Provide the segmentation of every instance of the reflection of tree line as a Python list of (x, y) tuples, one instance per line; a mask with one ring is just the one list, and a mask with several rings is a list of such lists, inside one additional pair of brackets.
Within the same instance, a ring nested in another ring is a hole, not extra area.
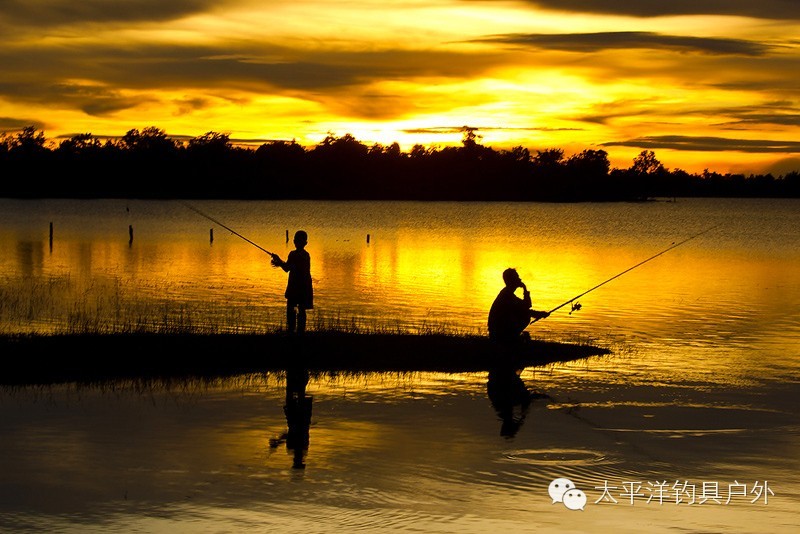
[[(794, 171), (781, 176), (704, 173), (695, 175), (679, 169), (667, 170), (650, 150), (642, 151), (627, 169), (612, 169), (605, 150), (586, 150), (567, 157), (562, 149), (552, 148), (533, 153), (520, 146), (502, 151), (480, 144), (474, 128), (464, 127), (461, 147), (426, 148), (419, 144), (404, 153), (397, 144), (367, 146), (348, 134), (341, 137), (330, 135), (314, 147), (306, 148), (293, 141), (269, 141), (255, 148), (235, 146), (226, 134), (211, 132), (186, 140), (173, 139), (156, 127), (129, 130), (121, 139), (102, 141), (91, 134), (79, 134), (51, 147), (43, 133), (31, 126), (14, 135), (0, 135), (0, 172), (19, 179), (0, 182), (0, 195), (44, 197), (245, 198), (274, 199), (294, 198), (341, 199), (494, 200), (632, 200), (653, 197), (700, 196), (800, 197), (800, 173)], [(36, 176), (36, 180), (23, 180), (24, 176)]]

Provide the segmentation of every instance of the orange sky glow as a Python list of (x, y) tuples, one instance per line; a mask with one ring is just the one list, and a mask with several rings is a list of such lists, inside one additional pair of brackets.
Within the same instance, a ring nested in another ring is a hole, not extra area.
[(254, 145), (281, 138), (312, 147), (329, 134), (350, 134), (366, 144), (398, 142), (405, 151), (417, 143), (432, 148), (461, 143), (463, 126), (475, 127), (481, 143), (499, 149), (523, 146), (532, 151), (561, 147), (567, 156), (588, 149), (606, 149), (613, 167), (627, 168), (639, 151), (652, 149), (668, 169), (779, 174), (800, 169), (800, 3), (776, 0), (748, 1), (518, 0), (355, 0), (346, 2), (249, 0), (84, 0), (5, 1), (0, 21), (5, 41), (0, 53), (0, 132), (12, 133), (32, 124), (54, 142), (82, 133), (115, 138), (134, 128), (156, 126), (172, 137), (193, 137), (212, 131), (229, 134), (232, 141)]

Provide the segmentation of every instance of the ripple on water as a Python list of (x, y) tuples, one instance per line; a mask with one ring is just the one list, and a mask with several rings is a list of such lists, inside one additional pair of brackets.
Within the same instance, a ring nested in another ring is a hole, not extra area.
[(550, 449), (544, 450), (532, 450), (534, 449), (510, 451), (505, 454), (505, 458), (511, 461), (516, 462), (527, 463), (533, 465), (543, 465), (556, 464), (560, 466), (569, 465), (573, 466), (602, 463), (607, 460), (606, 456), (596, 451), (585, 450), (581, 449)]
[(567, 448), (549, 448), (547, 449), (517, 449), (505, 451), (495, 464), (495, 469), (473, 473), (470, 483), (481, 487), (483, 492), (502, 494), (510, 492), (519, 492), (532, 495), (546, 494), (549, 483), (554, 479), (569, 476), (590, 485), (583, 489), (591, 489), (605, 479), (630, 475), (630, 470), (626, 469), (623, 459), (599, 451)]

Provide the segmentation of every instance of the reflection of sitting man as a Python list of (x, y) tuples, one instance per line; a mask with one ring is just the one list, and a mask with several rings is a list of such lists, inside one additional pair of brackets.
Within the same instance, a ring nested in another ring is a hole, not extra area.
[(300, 469), (305, 469), (304, 459), (309, 445), (309, 431), (313, 397), (305, 395), (305, 389), (308, 382), (309, 376), (307, 371), (287, 370), (286, 385), (286, 403), (284, 407), (288, 428), (286, 436), (286, 446), (288, 450), (293, 452), (293, 468)]
[[(549, 316), (549, 312), (532, 310), (532, 305), (530, 293), (514, 268), (509, 268), (504, 271), (502, 276), (506, 286), (499, 292), (490, 309), (488, 319), (489, 339), (505, 343), (518, 341), (525, 328), (529, 325), (532, 318), (544, 318)], [(523, 288), (523, 297), (519, 298), (515, 293), (517, 288)]]
[(520, 377), (520, 371), (509, 367), (494, 368), (489, 373), (487, 387), (487, 394), (492, 405), (502, 422), (500, 434), (507, 438), (512, 438), (517, 434), (527, 415), (532, 400), (538, 398), (548, 398), (547, 394), (534, 393), (529, 390)]

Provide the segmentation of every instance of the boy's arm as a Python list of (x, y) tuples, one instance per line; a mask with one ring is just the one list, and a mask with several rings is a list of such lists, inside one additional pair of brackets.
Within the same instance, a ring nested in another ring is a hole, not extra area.
[(279, 267), (283, 269), (284, 271), (288, 272), (289, 268), (288, 264), (281, 259), (277, 254), (271, 254), (272, 259), (271, 263), (273, 267)]

